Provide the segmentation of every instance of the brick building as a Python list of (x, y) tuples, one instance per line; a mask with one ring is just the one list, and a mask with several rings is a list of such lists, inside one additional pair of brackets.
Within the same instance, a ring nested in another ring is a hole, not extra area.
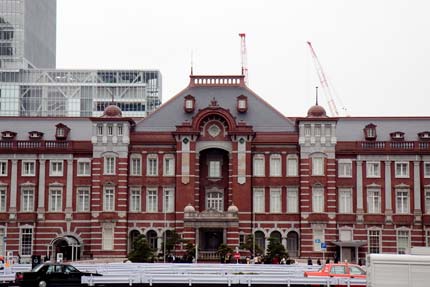
[[(322, 257), (321, 243), (327, 243), (326, 256), (355, 261), (369, 252), (407, 253), (412, 246), (430, 246), (430, 117), (328, 117), (321, 106), (312, 106), (305, 117), (293, 118), (284, 116), (245, 86), (243, 76), (190, 76), (190, 85), (145, 119), (123, 118), (120, 108), (109, 106), (101, 117), (83, 118), (32, 118), (4, 117), (0, 119), (0, 233), (2, 253), (12, 251), (25, 259), (31, 254), (52, 255), (62, 251), (66, 259), (125, 257), (134, 238), (144, 233), (153, 247), (161, 250), (163, 238), (175, 229), (183, 238), (199, 245), (199, 258), (212, 258), (219, 244), (226, 243), (235, 249), (250, 234), (255, 234), (255, 244), (265, 250), (269, 237), (278, 238), (287, 248), (291, 257)], [(176, 253), (181, 254), (182, 246), (177, 246)]]

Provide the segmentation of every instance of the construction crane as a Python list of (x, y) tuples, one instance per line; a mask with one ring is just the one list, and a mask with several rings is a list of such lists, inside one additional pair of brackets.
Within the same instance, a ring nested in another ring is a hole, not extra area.
[(244, 33), (239, 33), (239, 35), (241, 39), (241, 74), (245, 76), (244, 79), (246, 85), (248, 85), (248, 71), (247, 58), (246, 39), (246, 34)]
[[(315, 68), (321, 85), (323, 89), (327, 99), (329, 109), (332, 116), (339, 116), (339, 114), (335, 101), (333, 97), (333, 93), (330, 85), (322, 67), (318, 58), (312, 46), (311, 42), (308, 41), (307, 43), (310, 49), (313, 59)], [(345, 107), (342, 104), (342, 109), (346, 115), (348, 115)]]

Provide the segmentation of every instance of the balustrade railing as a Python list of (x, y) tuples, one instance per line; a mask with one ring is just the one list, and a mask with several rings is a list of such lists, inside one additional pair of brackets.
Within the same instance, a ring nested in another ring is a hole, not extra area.
[(372, 150), (377, 151), (426, 151), (424, 150), (430, 151), (430, 142), (406, 141), (393, 141), (389, 142), (379, 141), (361, 141), (356, 143), (359, 150), (370, 151)]
[(32, 149), (37, 150), (42, 150), (46, 149), (53, 150), (66, 150), (72, 147), (72, 143), (68, 141), (33, 141), (27, 140), (11, 141), (7, 140), (5, 141), (0, 141), (0, 149), (24, 150), (28, 150)]

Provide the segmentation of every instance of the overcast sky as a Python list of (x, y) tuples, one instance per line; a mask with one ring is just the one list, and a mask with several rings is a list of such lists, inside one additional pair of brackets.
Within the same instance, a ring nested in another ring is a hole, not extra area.
[[(192, 0), (57, 0), (57, 68), (159, 69), (163, 77), (163, 103), (186, 87), (189, 81), (191, 50), (194, 56), (194, 74), (240, 74), (240, 38), (237, 33), (245, 32), (248, 52), (249, 87), (287, 116), (304, 116), (315, 100), (315, 86), (319, 84), (309, 49), (305, 41), (311, 41), (333, 89), (342, 102), (337, 101), (337, 106), (340, 111), (343, 102), (350, 116), (381, 115), (415, 116), (430, 115), (430, 1), (409, 0), (305, 1), (268, 0), (260, 1), (218, 0), (214, 1)], [(320, 102), (327, 108), (327, 101), (320, 88)]]

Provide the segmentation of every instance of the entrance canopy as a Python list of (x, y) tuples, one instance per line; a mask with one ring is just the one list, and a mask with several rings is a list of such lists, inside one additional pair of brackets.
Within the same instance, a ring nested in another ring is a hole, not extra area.
[(366, 244), (367, 243), (366, 241), (352, 240), (350, 241), (332, 241), (332, 243), (340, 247), (353, 247), (357, 248), (362, 246)]

